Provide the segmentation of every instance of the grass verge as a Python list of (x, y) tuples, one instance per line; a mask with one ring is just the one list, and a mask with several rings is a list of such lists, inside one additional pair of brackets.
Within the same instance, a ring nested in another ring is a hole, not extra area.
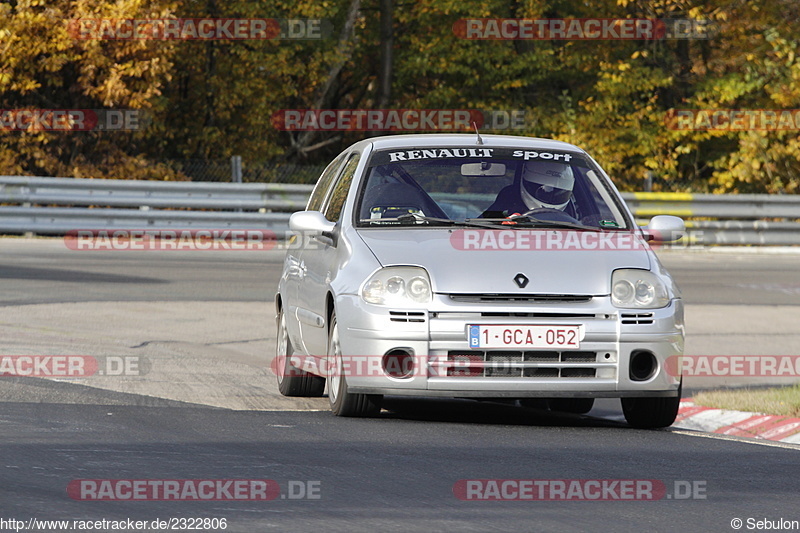
[(693, 396), (694, 404), (716, 408), (796, 417), (800, 417), (800, 383), (794, 385), (783, 387), (752, 389), (742, 389), (720, 390), (701, 392)]

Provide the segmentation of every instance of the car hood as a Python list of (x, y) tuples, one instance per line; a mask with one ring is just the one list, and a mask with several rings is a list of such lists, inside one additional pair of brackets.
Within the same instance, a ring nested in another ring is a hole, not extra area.
[[(358, 231), (361, 237), (383, 266), (414, 265), (423, 267), (430, 273), (434, 291), (440, 293), (503, 293), (581, 295), (609, 295), (612, 270), (623, 268), (651, 269), (647, 246), (637, 235), (626, 232), (621, 240), (601, 242), (601, 232), (537, 230), (520, 230), (424, 229), (389, 229), (366, 229)], [(522, 274), (530, 281), (522, 288), (514, 281), (517, 274)], [(527, 242), (518, 240), (517, 232), (528, 233)], [(513, 249), (506, 249), (513, 243)]]

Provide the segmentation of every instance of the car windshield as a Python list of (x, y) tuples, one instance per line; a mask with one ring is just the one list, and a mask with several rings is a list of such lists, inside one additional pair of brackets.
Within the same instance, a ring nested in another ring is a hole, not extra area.
[(543, 151), (502, 148), (473, 147), (452, 147), (377, 151), (371, 156), (366, 179), (362, 181), (356, 215), (359, 227), (380, 226), (407, 227), (408, 223), (432, 225), (457, 222), (481, 223), (485, 225), (514, 223), (517, 227), (554, 226), (609, 230), (628, 229), (628, 221), (614, 193), (591, 160), (577, 152)]

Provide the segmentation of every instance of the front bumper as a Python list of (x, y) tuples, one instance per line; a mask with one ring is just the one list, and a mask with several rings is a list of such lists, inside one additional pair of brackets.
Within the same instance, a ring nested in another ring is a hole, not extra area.
[[(349, 390), (354, 393), (420, 396), (516, 398), (533, 397), (582, 397), (677, 396), (681, 378), (675, 372), (684, 348), (683, 305), (681, 299), (673, 299), (666, 308), (651, 310), (622, 310), (612, 307), (609, 297), (595, 297), (586, 302), (533, 304), (455, 302), (447, 295), (437, 294), (427, 308), (394, 309), (368, 304), (355, 295), (338, 296), (336, 303), (340, 339), (344, 358), (370, 360), (370, 364), (352, 366), (345, 371)], [(569, 350), (469, 349), (466, 327), (476, 325), (582, 325), (585, 332), (579, 351)], [(414, 371), (409, 377), (393, 377), (384, 372), (379, 362), (387, 353), (400, 351), (413, 355)], [(652, 374), (643, 379), (633, 379), (630, 369), (631, 355), (637, 352), (650, 352), (655, 362)]]

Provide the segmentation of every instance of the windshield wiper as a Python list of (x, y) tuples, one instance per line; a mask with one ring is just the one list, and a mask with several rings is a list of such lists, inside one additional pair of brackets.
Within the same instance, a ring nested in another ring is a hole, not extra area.
[(547, 220), (529, 216), (523, 216), (512, 220), (518, 220), (522, 219), (523, 223), (528, 224), (532, 224), (536, 226), (545, 226), (549, 228), (559, 228), (583, 230), (600, 231), (600, 228), (589, 226), (575, 222)]
[(525, 227), (530, 227), (529, 225), (540, 227), (584, 230), (601, 231), (601, 228), (581, 224), (576, 222), (547, 220), (534, 217), (527, 213), (519, 215), (513, 215), (506, 218), (481, 219), (486, 221), (505, 223), (510, 226), (520, 226), (524, 224)]
[(474, 219), (469, 219), (462, 221), (457, 221), (450, 219), (446, 219), (421, 215), (417, 213), (409, 213), (396, 218), (397, 220), (402, 222), (415, 221), (422, 221), (438, 223), (456, 226), (478, 227), (490, 229), (495, 229), (494, 225), (480, 223), (471, 221)]
[(359, 221), (362, 223), (373, 223), (377, 225), (386, 222), (392, 223), (397, 222), (401, 224), (418, 224), (425, 222), (450, 226), (459, 226), (476, 227), (490, 229), (497, 229), (496, 225), (492, 224), (486, 224), (472, 221), (472, 219), (468, 220), (460, 221), (449, 219), (425, 216), (415, 213), (408, 213), (395, 218), (369, 219), (363, 219)]

